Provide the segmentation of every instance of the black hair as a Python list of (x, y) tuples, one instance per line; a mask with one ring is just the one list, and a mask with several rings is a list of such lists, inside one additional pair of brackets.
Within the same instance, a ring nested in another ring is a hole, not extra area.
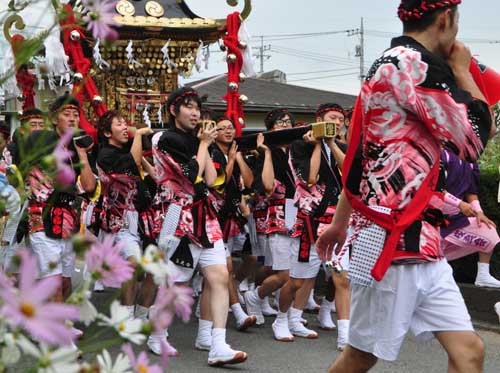
[(233, 121), (228, 117), (225, 115), (220, 115), (216, 117), (215, 122), (218, 123), (225, 120), (229, 121), (234, 125)]
[(43, 118), (44, 116), (43, 112), (39, 109), (35, 108), (31, 108), (22, 112), (22, 113), (19, 118), (22, 124), (26, 123), (28, 120), (34, 117), (38, 117)]
[[(168, 126), (171, 128), (175, 127), (175, 116), (179, 114), (181, 105), (187, 105), (192, 102), (197, 103), (201, 111), (202, 107), (202, 100), (198, 95), (197, 91), (192, 88), (187, 87), (183, 87), (174, 91), (170, 94), (166, 104), (167, 111), (169, 115), (169, 119)], [(174, 110), (175, 115), (171, 115), (170, 108), (173, 104)]]
[(406, 21), (402, 21), (403, 25), (403, 33), (418, 32), (422, 32), (428, 29), (435, 22), (439, 15), (446, 11), (447, 9), (451, 9), (450, 18), (451, 23), (454, 24), (454, 18), (458, 8), (457, 5), (453, 5), (448, 8), (440, 8), (433, 11), (426, 12), (419, 18), (412, 18)]
[(106, 112), (99, 118), (98, 123), (98, 140), (99, 144), (103, 145), (108, 143), (109, 139), (105, 136), (105, 132), (112, 132), (111, 126), (112, 128), (112, 123), (113, 119), (118, 117), (122, 117), (121, 113), (117, 110), (111, 110)]
[(345, 117), (345, 111), (341, 105), (334, 103), (325, 103), (320, 105), (319, 104), (318, 110), (317, 108), (316, 115), (317, 117), (321, 117), (321, 119), (324, 119), (325, 114), (330, 111), (337, 111), (343, 113)]
[(264, 122), (267, 130), (271, 130), (273, 127), (276, 121), (283, 119), (285, 116), (289, 116), (290, 119), (292, 123), (292, 126), (295, 126), (295, 119), (293, 115), (285, 108), (278, 108), (280, 109), (275, 109), (268, 113), (265, 118)]
[(50, 115), (52, 116), (54, 115), (65, 106), (68, 105), (76, 106), (79, 110), (80, 108), (80, 102), (73, 96), (68, 93), (70, 92), (66, 92), (65, 94), (56, 98), (54, 102), (50, 105), (49, 110)]

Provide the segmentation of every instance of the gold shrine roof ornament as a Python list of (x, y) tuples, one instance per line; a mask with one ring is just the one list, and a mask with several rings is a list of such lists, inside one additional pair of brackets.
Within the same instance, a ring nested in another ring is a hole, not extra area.
[[(113, 17), (114, 21), (123, 27), (146, 27), (161, 28), (184, 29), (216, 29), (225, 25), (226, 19), (201, 18), (192, 12), (184, 0), (119, 0), (115, 7), (117, 15)], [(244, 9), (240, 12), (243, 19), (247, 18), (251, 11), (251, 0), (245, 0)], [(236, 0), (225, 0), (231, 6), (236, 6), (239, 2)]]
[(165, 11), (162, 5), (159, 3), (155, 1), (148, 1), (145, 6), (145, 10), (147, 14), (153, 17), (160, 17), (164, 15)]
[(135, 9), (134, 5), (130, 2), (126, 0), (121, 0), (116, 4), (115, 8), (118, 14), (122, 16), (133, 16), (135, 13)]

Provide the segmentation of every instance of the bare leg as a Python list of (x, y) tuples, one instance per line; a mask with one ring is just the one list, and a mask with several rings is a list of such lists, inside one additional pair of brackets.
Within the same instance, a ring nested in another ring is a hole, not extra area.
[(256, 286), (260, 286), (268, 277), (274, 274), (274, 272), (271, 267), (263, 266), (262, 266), (256, 271), (255, 282)]
[(52, 301), (57, 302), (64, 302), (63, 294), (62, 281), (62, 275), (58, 274), (60, 275), (53, 276), (58, 278), (60, 282), (60, 284), (58, 288), (54, 294), (52, 298)]
[(484, 344), (478, 335), (471, 331), (458, 332), (449, 331), (447, 332), (436, 332), (435, 335), (438, 340), (447, 352), (449, 360), (448, 372), (459, 373), (478, 373), (483, 371), (484, 355)]
[(375, 356), (371, 354), (354, 348), (348, 345), (345, 350), (341, 354), (333, 363), (327, 372), (332, 373), (363, 373), (368, 371), (376, 364), (377, 360)]
[(350, 313), (350, 294), (349, 281), (347, 278), (347, 272), (342, 272), (341, 274), (335, 273), (333, 275), (333, 279), (335, 286), (335, 295), (337, 314), (339, 320), (348, 320)]
[(229, 306), (239, 303), (237, 292), (237, 289), (234, 277), (233, 266), (232, 257), (228, 257), (226, 258), (227, 262), (228, 275), (229, 293)]
[(143, 280), (141, 286), (139, 293), (139, 299), (138, 304), (144, 307), (148, 308), (152, 306), (154, 302), (156, 293), (157, 286), (156, 285), (151, 274), (147, 274)]
[(213, 318), (213, 327), (218, 328), (225, 329), (226, 325), (229, 303), (228, 278), (228, 271), (226, 265), (211, 265), (202, 269), (203, 275), (207, 283), (206, 285), (210, 287), (210, 301), (209, 299), (211, 313)]
[(241, 282), (242, 281), (246, 278), (250, 276), (255, 269), (257, 262), (257, 257), (255, 256), (247, 255), (243, 255), (243, 260), (241, 264), (235, 273), (235, 277), (237, 281)]
[(64, 300), (65, 300), (71, 295), (72, 291), (72, 281), (71, 277), (62, 277), (62, 292)]
[(200, 319), (202, 320), (213, 321), (210, 305), (211, 294), (210, 287), (204, 284), (203, 286), (203, 290), (201, 294), (200, 313)]
[(274, 274), (266, 278), (261, 285), (258, 290), (258, 296), (262, 299), (272, 294), (275, 290), (279, 289), (285, 285), (289, 278), (289, 270), (284, 270), (282, 271), (278, 271)]
[(298, 289), (295, 295), (295, 300), (293, 306), (293, 307), (297, 309), (302, 310), (304, 309), (308, 301), (309, 296), (311, 292), (315, 285), (315, 278), (311, 278), (313, 279), (305, 279), (302, 286)]
[(335, 298), (335, 287), (333, 281), (333, 277), (330, 277), (327, 282), (327, 286), (326, 295), (325, 297), (328, 302), (333, 302)]
[[(281, 287), (279, 302), (279, 311), (283, 313), (287, 312), (291, 306), (294, 300), (296, 294), (301, 288), (304, 284), (306, 280), (302, 279), (298, 279), (290, 278), (282, 288)], [(307, 301), (308, 294), (305, 301), (306, 303)], [(305, 306), (304, 302), (303, 308)]]
[[(137, 282), (134, 278), (126, 282), (122, 285), (122, 291), (121, 296), (122, 304), (126, 306), (134, 306), (135, 304), (135, 300), (137, 291), (136, 290), (137, 286)], [(132, 256), (126, 259), (132, 264), (134, 268), (138, 265), (137, 264), (135, 257)]]

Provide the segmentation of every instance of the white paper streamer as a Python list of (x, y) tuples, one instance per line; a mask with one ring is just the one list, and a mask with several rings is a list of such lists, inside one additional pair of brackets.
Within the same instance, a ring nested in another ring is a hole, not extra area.
[(158, 121), (161, 126), (163, 125), (162, 112), (162, 106), (160, 102), (159, 108), (157, 113), (158, 119)]
[(204, 57), (203, 52), (204, 44), (202, 40), (201, 39), (199, 40), (200, 44), (199, 47), (197, 51), (195, 62), (195, 66), (197, 71), (200, 72), (202, 72), (204, 65)]
[(180, 74), (179, 72), (178, 77), (178, 88), (180, 88), (184, 87), (185, 83), (184, 82), (184, 78), (181, 72)]
[(125, 50), (126, 50), (127, 54), (128, 62), (129, 64), (136, 65), (140, 67), (144, 66), (136, 60), (134, 59), (133, 54), (132, 47), (133, 49), (133, 41), (131, 40), (129, 40), (129, 42)]
[(66, 80), (68, 83), (71, 79), (70, 71), (71, 70), (67, 62), (69, 57), (65, 53), (64, 48), (60, 40), (60, 32), (58, 27), (55, 27), (50, 33), (44, 41), (45, 51), (45, 61), (47, 66), (49, 79), (53, 79), (57, 76), (61, 77), (58, 85), (62, 86)]
[(45, 81), (43, 77), (40, 68), (40, 64), (45, 60), (38, 57), (34, 57), (33, 60), (33, 62), (35, 70), (35, 75), (37, 79), (38, 85), (38, 90), (44, 90), (45, 88)]
[(162, 47), (161, 51), (163, 54), (163, 63), (167, 65), (167, 67), (176, 67), (176, 64), (171, 61), (169, 54), (169, 47), (171, 39), (168, 39), (168, 40), (164, 46)]
[(149, 117), (148, 109), (148, 105), (146, 103), (145, 106), (143, 113), (143, 118), (144, 122), (147, 126), (151, 128), (151, 121)]
[(241, 24), (238, 34), (239, 41), (245, 42), (247, 46), (242, 52), (243, 56), (243, 62), (242, 71), (247, 77), (251, 77), (257, 75), (253, 67), (255, 62), (253, 58), (251, 43), (251, 39), (250, 35), (247, 30), (245, 20)]
[(110, 64), (102, 58), (99, 47), (100, 45), (100, 39), (97, 39), (96, 43), (93, 49), (93, 57), (95, 62), (99, 69), (103, 70), (103, 68), (107, 68), (106, 69), (110, 67)]
[(210, 51), (209, 46), (206, 46), (204, 53), (205, 69), (208, 70), (209, 66)]

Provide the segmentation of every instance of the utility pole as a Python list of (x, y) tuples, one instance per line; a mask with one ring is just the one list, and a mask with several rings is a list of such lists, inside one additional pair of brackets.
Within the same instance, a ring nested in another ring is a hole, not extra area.
[(264, 46), (264, 36), (260, 36), (260, 41), (261, 41), (259, 49), (259, 53), (254, 56), (261, 60), (260, 61), (260, 69), (259, 73), (263, 74), (264, 70), (264, 59), (268, 59), (272, 56), (264, 53), (264, 52), (272, 50), (270, 45)]
[(360, 72), (359, 77), (361, 84), (363, 84), (365, 77), (365, 68), (364, 64), (365, 64), (364, 41), (364, 20), (362, 16), (361, 21), (360, 27), (359, 29), (349, 30), (348, 32), (348, 36), (352, 36), (359, 35), (360, 37), (360, 44), (356, 46), (356, 52), (355, 56), (360, 58)]
[(364, 48), (364, 22), (363, 17), (361, 17), (360, 36), (360, 77), (361, 83), (362, 85), (365, 78), (364, 61), (365, 63)]

